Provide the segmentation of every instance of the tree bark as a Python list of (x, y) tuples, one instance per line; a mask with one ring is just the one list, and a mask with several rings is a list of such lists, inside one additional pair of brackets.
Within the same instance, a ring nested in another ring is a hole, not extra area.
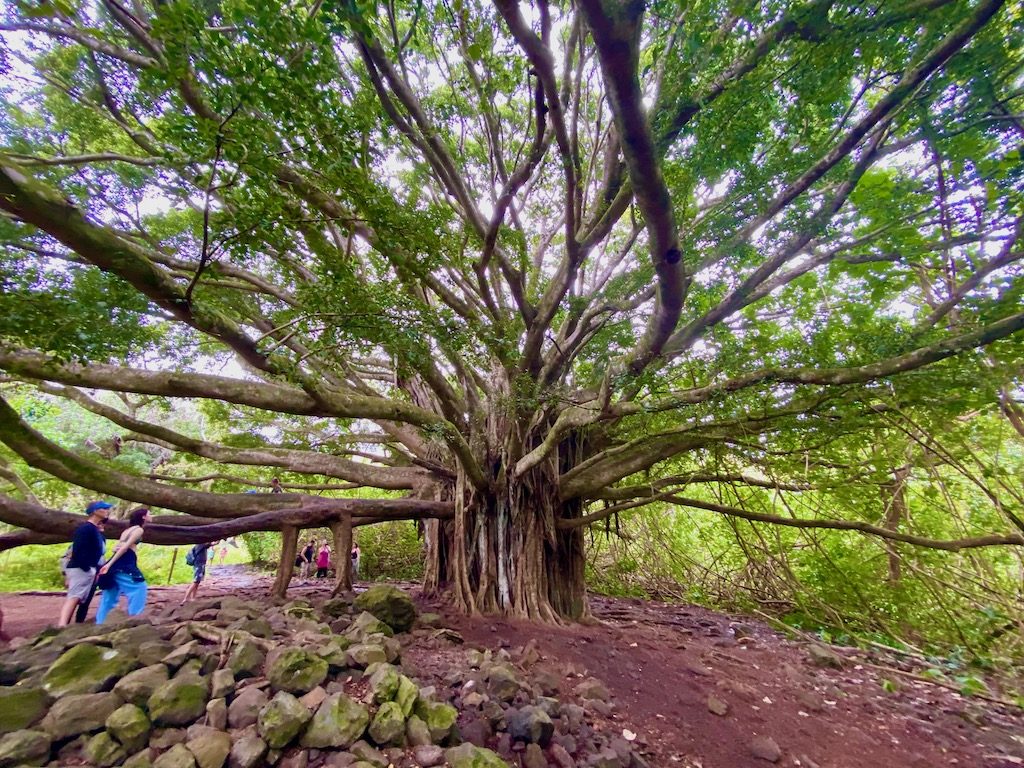
[[(900, 524), (906, 519), (907, 511), (905, 485), (910, 473), (910, 466), (906, 465), (893, 470), (893, 480), (882, 485), (880, 491), (885, 508), (883, 527), (894, 532), (898, 531)], [(901, 577), (901, 556), (895, 542), (885, 541), (888, 557), (888, 580), (891, 585), (897, 585)]]
[(333, 543), (336, 559), (336, 573), (335, 584), (332, 594), (336, 596), (343, 593), (352, 591), (351, 564), (352, 538), (352, 525), (351, 516), (345, 514), (340, 521), (334, 523), (330, 526), (333, 536)]
[(294, 569), (294, 563), (296, 558), (299, 530), (297, 526), (287, 526), (282, 529), (281, 535), (282, 541), (280, 557), (275, 580), (272, 590), (272, 595), (281, 598), (285, 598)]

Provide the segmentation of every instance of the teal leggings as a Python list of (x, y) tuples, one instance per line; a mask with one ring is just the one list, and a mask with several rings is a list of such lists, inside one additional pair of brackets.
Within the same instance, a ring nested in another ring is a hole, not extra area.
[(127, 599), (127, 616), (133, 616), (142, 612), (145, 606), (147, 594), (147, 585), (145, 581), (139, 582), (134, 582), (129, 574), (122, 572), (115, 572), (116, 588), (103, 590), (96, 614), (96, 624), (102, 624), (109, 613), (116, 607), (121, 595), (125, 595)]

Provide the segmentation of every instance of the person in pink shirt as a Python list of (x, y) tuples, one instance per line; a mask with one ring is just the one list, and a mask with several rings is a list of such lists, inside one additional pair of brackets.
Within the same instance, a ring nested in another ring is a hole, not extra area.
[(317, 567), (316, 574), (316, 578), (326, 578), (328, 574), (328, 570), (330, 566), (331, 549), (328, 545), (326, 540), (323, 540), (317, 556), (316, 563)]

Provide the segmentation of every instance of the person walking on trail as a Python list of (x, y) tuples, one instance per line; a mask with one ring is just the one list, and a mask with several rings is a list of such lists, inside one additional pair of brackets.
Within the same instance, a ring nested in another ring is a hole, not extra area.
[(61, 609), (57, 626), (63, 627), (68, 625), (80, 603), (87, 599), (93, 589), (98, 567), (105, 551), (105, 538), (100, 526), (106, 520), (113, 505), (105, 501), (92, 501), (86, 508), (87, 520), (76, 527), (72, 537), (71, 552), (66, 571), (67, 579), (67, 595)]
[(206, 569), (208, 561), (212, 560), (213, 555), (211, 551), (215, 546), (217, 542), (211, 542), (193, 545), (185, 559), (193, 569), (193, 579), (181, 601), (181, 606), (195, 598), (198, 589), (206, 574)]
[(142, 507), (131, 511), (129, 518), (129, 526), (122, 534), (111, 558), (99, 569), (100, 579), (99, 584), (102, 594), (96, 616), (96, 624), (102, 624), (111, 610), (115, 608), (122, 594), (127, 598), (127, 616), (138, 615), (144, 609), (148, 590), (145, 578), (138, 566), (136, 547), (142, 538), (145, 526), (150, 521), (150, 511), (146, 508)]
[(351, 552), (351, 577), (352, 581), (358, 580), (359, 573), (361, 552), (357, 541), (353, 541), (353, 544)]
[(314, 556), (316, 552), (314, 539), (310, 538), (301, 553), (302, 563), (300, 573), (301, 578), (308, 579), (311, 575), (313, 566)]
[(325, 539), (322, 544), (317, 556), (316, 563), (317, 567), (316, 574), (316, 578), (326, 578), (330, 567), (330, 561), (331, 551)]
[(271, 493), (283, 493), (283, 489), (280, 483), (279, 478), (274, 477), (271, 482)]

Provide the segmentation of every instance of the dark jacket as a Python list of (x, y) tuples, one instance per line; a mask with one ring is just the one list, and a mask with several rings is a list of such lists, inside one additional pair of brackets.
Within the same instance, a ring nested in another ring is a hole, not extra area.
[(67, 567), (85, 570), (97, 567), (103, 555), (105, 548), (105, 536), (95, 525), (87, 521), (80, 524), (74, 531), (72, 542), (72, 554)]

